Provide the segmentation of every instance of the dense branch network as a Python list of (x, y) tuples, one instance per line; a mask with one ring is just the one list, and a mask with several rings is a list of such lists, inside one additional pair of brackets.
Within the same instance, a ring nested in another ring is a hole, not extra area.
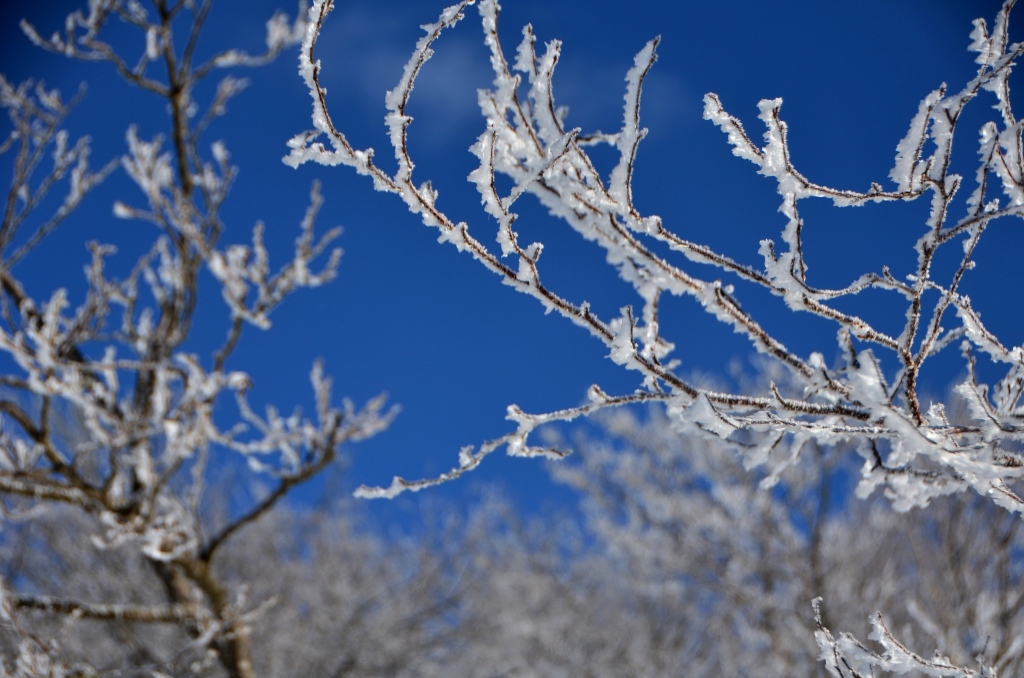
[[(498, 223), (495, 250), (470, 233), (470, 225), (450, 219), (440, 207), (434, 182), (415, 183), (407, 139), (412, 118), (406, 112), (415, 81), (440, 35), (462, 18), (471, 0), (448, 7), (419, 40), (399, 82), (386, 96), (386, 123), (398, 168), (392, 175), (375, 164), (373, 150), (355, 150), (330, 114), (314, 50), (332, 0), (314, 2), (300, 56), (300, 71), (312, 95), (314, 130), (292, 138), (286, 164), (346, 165), (371, 178), (376, 189), (394, 193), (447, 243), (470, 255), (512, 287), (579, 326), (605, 345), (613, 362), (638, 373), (642, 385), (636, 393), (610, 397), (595, 385), (585, 405), (543, 414), (526, 414), (514, 405), (508, 409), (517, 431), (461, 453), (458, 467), (438, 478), (410, 482), (396, 477), (389, 488), (360, 488), (361, 496), (392, 496), (448, 480), (476, 467), (487, 454), (506, 445), (510, 454), (560, 456), (560, 452), (527, 444), (529, 435), (539, 424), (567, 420), (611, 406), (643, 401), (662, 401), (679, 425), (694, 426), (735, 442), (736, 430), (755, 434), (749, 457), (764, 463), (784, 435), (796, 449), (808, 439), (855, 447), (865, 460), (861, 491), (884, 485), (898, 509), (926, 504), (931, 497), (971, 488), (1015, 512), (1024, 509), (1024, 502), (1013, 488), (1024, 471), (1019, 449), (1024, 436), (1024, 348), (1004, 345), (985, 325), (960, 286), (982, 234), (993, 221), (1024, 216), (1024, 169), (1020, 126), (1009, 107), (1009, 74), (1024, 45), (1008, 43), (1010, 1), (989, 32), (984, 20), (976, 20), (971, 47), (979, 67), (976, 77), (954, 94), (941, 87), (925, 98), (898, 148), (889, 191), (876, 182), (864, 193), (814, 184), (792, 165), (779, 99), (760, 102), (760, 118), (766, 127), (764, 147), (755, 143), (714, 94), (706, 95), (704, 117), (725, 131), (735, 155), (755, 163), (760, 174), (775, 179), (786, 223), (779, 248), (771, 239), (761, 242), (762, 267), (747, 266), (710, 247), (681, 237), (655, 216), (642, 216), (632, 199), (632, 179), (638, 145), (645, 135), (639, 115), (642, 85), (656, 58), (657, 38), (641, 49), (627, 75), (623, 126), (617, 133), (588, 135), (568, 126), (555, 100), (552, 79), (561, 44), (553, 40), (540, 52), (529, 25), (512, 60), (504, 54), (497, 29), (498, 5), (494, 0), (481, 0), (479, 7), (494, 76), (493, 87), (478, 94), (486, 128), (470, 150), (481, 162), (469, 178), (478, 188), (486, 213)], [(931, 197), (931, 212), (916, 244), (917, 266), (902, 279), (886, 268), (864, 274), (842, 289), (820, 289), (807, 280), (799, 200), (821, 197), (840, 207)], [(782, 379), (760, 393), (713, 391), (690, 382), (668, 358), (674, 344), (660, 332), (659, 301), (664, 294), (692, 296), (716, 320), (730, 326), (785, 369)], [(586, 301), (574, 302), (542, 282), (541, 242), (522, 243), (514, 229), (514, 203), (527, 192), (585, 239), (603, 247), (608, 262), (638, 295), (639, 312), (626, 306), (619, 317), (601, 318)], [(786, 347), (739, 301), (733, 284), (703, 276), (704, 268), (690, 264), (713, 265), (741, 285), (762, 288), (781, 298), (792, 312), (813, 314), (835, 325), (842, 359), (830, 367), (822, 356), (831, 346), (804, 356)], [(963, 180), (950, 171), (953, 134), (964, 106), (983, 93), (995, 94), (999, 116), (982, 128), (976, 184), (963, 215), (955, 216), (953, 201)], [(971, 375), (955, 389), (971, 411), (966, 421), (952, 421), (942, 403), (924, 407), (919, 392), (920, 376), (931, 357), (958, 344)], [(840, 308), (838, 301), (869, 289), (880, 290), (907, 309), (903, 331), (895, 336)], [(957, 267), (948, 281), (932, 276), (937, 250), (955, 242), (964, 248)], [(601, 177), (586, 150), (594, 144), (612, 145), (620, 156), (609, 177)], [(979, 351), (1006, 371), (993, 387), (980, 383), (973, 368)], [(506, 194), (499, 190), (496, 175), (509, 177), (514, 185)]]

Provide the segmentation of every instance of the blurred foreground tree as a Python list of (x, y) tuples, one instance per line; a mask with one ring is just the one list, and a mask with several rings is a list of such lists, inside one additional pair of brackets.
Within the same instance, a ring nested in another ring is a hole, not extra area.
[[(272, 406), (257, 414), (246, 397), (255, 385), (243, 369), (234, 369), (232, 357), (246, 325), (268, 330), (270, 313), (295, 289), (320, 285), (334, 278), (341, 250), (328, 251), (336, 231), (317, 238), (313, 223), (322, 199), (315, 185), (290, 259), (274, 273), (259, 225), (249, 245), (223, 245), (221, 210), (236, 173), (223, 142), (203, 143), (203, 132), (246, 83), (229, 75), (222, 78), (212, 99), (201, 104), (194, 96), (200, 81), (224, 69), (265, 64), (303, 36), (303, 16), (292, 23), (280, 12), (267, 22), (266, 51), (258, 56), (227, 49), (199, 64), (197, 47), (211, 3), (155, 1), (148, 11), (135, 1), (89, 2), (88, 10), (68, 16), (65, 33), (44, 38), (28, 23), (21, 27), (38, 47), (81, 60), (105, 62), (141, 94), (161, 98), (169, 114), (166, 136), (142, 139), (134, 126), (126, 130), (127, 154), (96, 171), (89, 169), (90, 139), (71, 141), (61, 125), (73, 106), (38, 83), (13, 84), (0, 75), (0, 103), (11, 121), (0, 148), (13, 165), (0, 230), (0, 348), (6, 357), (0, 402), (0, 486), (7, 521), (42, 525), (22, 547), (60, 554), (52, 563), (21, 550), (33, 565), (8, 571), (1, 605), (9, 622), (15, 610), (35, 609), (81, 618), (175, 625), (185, 635), (179, 650), (202, 664), (217, 661), (230, 676), (252, 676), (251, 621), (265, 603), (223, 574), (217, 563), (223, 548), (240, 530), (272, 509), (292, 488), (325, 470), (345, 444), (374, 435), (389, 423), (380, 398), (361, 408), (332, 405), (331, 382), (317, 363), (310, 372), (316, 403), (315, 419), (280, 415)], [(118, 164), (140, 191), (113, 206), (114, 217), (150, 226), (151, 244), (123, 279), (108, 278), (105, 268), (117, 256), (114, 245), (93, 243), (81, 295), (51, 288), (38, 297), (18, 272), (47, 266), (38, 248)], [(202, 508), (209, 494), (224, 496), (225, 488), (207, 486), (210, 465), (221, 468), (228, 453), (244, 456), (253, 475), (271, 479), (269, 488), (248, 505), (234, 506), (217, 522)], [(22, 675), (47, 675), (58, 671), (48, 657), (51, 647), (24, 637), (16, 669)], [(140, 563), (133, 578), (115, 580), (109, 587), (92, 584), (90, 548), (108, 548), (95, 563)], [(198, 298), (218, 291), (224, 297), (226, 322), (212, 328), (196, 328)], [(142, 39), (141, 54), (123, 55), (104, 38), (114, 23), (126, 25)], [(210, 345), (211, 329), (224, 339), (204, 355), (184, 347)], [(64, 541), (77, 542), (72, 561)]]

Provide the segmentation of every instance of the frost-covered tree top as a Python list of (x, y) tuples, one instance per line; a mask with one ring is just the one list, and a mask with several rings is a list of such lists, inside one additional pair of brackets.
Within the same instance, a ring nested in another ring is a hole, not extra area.
[[(127, 604), (0, 589), (0, 609), (9, 623), (14, 609), (42, 610), (91, 619), (118, 619), (133, 623), (177, 623), (189, 631), (197, 655), (210, 657), (232, 676), (253, 676), (248, 638), (250, 615), (257, 613), (240, 589), (231, 589), (211, 571), (222, 546), (241, 530), (271, 510), (291, 489), (320, 473), (335, 460), (344, 444), (374, 435), (391, 421), (380, 397), (359, 408), (349, 401), (333, 404), (332, 381), (319, 361), (307, 368), (315, 405), (312, 414), (251, 406), (249, 396), (258, 386), (234, 357), (244, 333), (271, 328), (270, 316), (294, 290), (321, 286), (335, 277), (340, 258), (336, 229), (318, 237), (313, 224), (323, 199), (315, 183), (290, 252), (268, 253), (262, 224), (252, 229), (248, 244), (227, 241), (222, 210), (237, 172), (225, 143), (203, 135), (246, 82), (224, 74), (209, 99), (196, 93), (202, 80), (225, 69), (265, 64), (302, 38), (305, 20), (277, 14), (266, 24), (265, 52), (255, 55), (228, 49), (201, 61), (195, 50), (210, 4), (155, 2), (152, 7), (117, 0), (92, 3), (67, 17), (63, 31), (46, 38), (25, 21), (21, 28), (36, 46), (79, 60), (103, 62), (144, 96), (155, 96), (166, 109), (166, 134), (146, 137), (133, 125), (123, 132), (125, 153), (97, 171), (90, 167), (90, 139), (73, 140), (63, 127), (72, 107), (58, 93), (32, 81), (15, 85), (0, 73), (0, 105), (10, 122), (0, 141), (0, 156), (12, 165), (11, 184), (0, 221), (0, 347), (7, 372), (0, 379), (0, 489), (3, 519), (72, 510), (95, 518), (96, 533), (78, 536), (97, 548), (128, 547), (146, 562), (166, 593), (164, 604)], [(52, 285), (41, 297), (33, 273), (54, 265), (39, 253), (91, 191), (119, 167), (134, 189), (108, 207), (107, 217), (131, 224), (118, 234), (134, 246), (148, 235), (142, 254), (123, 276), (111, 272), (116, 244), (91, 242), (79, 296)], [(243, 460), (235, 467), (267, 482), (267, 490), (216, 521), (205, 510), (212, 495), (229, 504), (223, 487), (210, 487), (211, 468), (223, 470), (232, 458)], [(144, 35), (140, 52), (129, 58), (107, 41), (112, 23)], [(219, 305), (220, 315), (213, 315), (217, 340), (194, 343), (195, 335), (211, 336), (208, 316), (196, 313), (201, 297)]]

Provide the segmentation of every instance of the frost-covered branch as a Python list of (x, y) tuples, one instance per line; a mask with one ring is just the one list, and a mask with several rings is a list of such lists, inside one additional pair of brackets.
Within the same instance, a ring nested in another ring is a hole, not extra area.
[[(41, 83), (25, 82), (15, 87), (0, 73), (0, 107), (6, 109), (11, 125), (10, 131), (0, 144), (0, 154), (13, 153), (13, 174), (10, 188), (6, 196), (0, 232), (0, 251), (4, 251), (6, 261), (11, 267), (25, 256), (77, 208), (88, 192), (106, 177), (115, 165), (111, 162), (96, 172), (90, 171), (89, 162), (91, 152), (90, 141), (87, 136), (70, 145), (68, 133), (59, 127), (76, 102), (65, 103), (58, 91), (46, 89)], [(45, 197), (66, 179), (66, 192), (59, 207), (28, 234), (18, 232), (31, 214), (38, 220), (37, 211)], [(36, 176), (42, 162), (48, 158), (53, 164), (42, 178)], [(14, 251), (8, 251), (16, 242), (20, 243)]]
[[(492, 88), (478, 92), (485, 127), (470, 150), (480, 161), (471, 175), (486, 212), (498, 224), (494, 250), (466, 223), (449, 218), (440, 204), (436, 181), (416, 183), (407, 138), (414, 133), (407, 110), (417, 76), (443, 33), (462, 19), (471, 0), (446, 8), (418, 42), (398, 84), (386, 97), (386, 122), (398, 169), (392, 174), (375, 165), (373, 149), (355, 150), (330, 113), (315, 47), (332, 1), (314, 1), (300, 56), (300, 71), (312, 96), (314, 130), (293, 137), (286, 164), (346, 165), (371, 178), (376, 189), (395, 194), (445, 242), (472, 257), (516, 290), (536, 298), (546, 312), (557, 312), (604, 344), (612, 361), (637, 374), (642, 398), (661, 401), (675, 420), (696, 424), (729, 440), (740, 430), (774, 444), (780, 435), (854, 447), (864, 460), (861, 495), (883, 485), (898, 510), (925, 504), (933, 497), (970, 488), (1014, 512), (1024, 510), (1018, 487), (1022, 474), (1024, 347), (1003, 344), (985, 325), (960, 286), (974, 264), (973, 253), (987, 228), (1005, 228), (1024, 215), (1024, 161), (1020, 126), (1010, 109), (1009, 76), (1024, 47), (1009, 40), (1009, 0), (991, 30), (983, 19), (976, 20), (970, 48), (977, 56), (978, 75), (956, 92), (940, 87), (925, 98), (897, 149), (889, 190), (876, 181), (865, 191), (829, 187), (810, 180), (792, 163), (780, 99), (761, 101), (759, 118), (767, 130), (760, 146), (713, 93), (705, 97), (704, 117), (725, 131), (734, 153), (776, 182), (785, 223), (780, 243), (761, 241), (762, 266), (747, 266), (707, 245), (688, 240), (656, 216), (643, 216), (631, 192), (638, 147), (646, 132), (640, 121), (642, 85), (656, 58), (657, 38), (642, 48), (627, 74), (622, 128), (618, 132), (585, 134), (567, 124), (565, 110), (556, 104), (552, 77), (561, 46), (554, 40), (538, 51), (532, 27), (527, 26), (513, 58), (506, 57), (498, 32), (498, 2), (481, 0), (479, 8), (494, 77)], [(927, 196), (932, 206), (916, 243), (917, 265), (897, 276), (894, 266), (867, 272), (838, 290), (814, 285), (805, 253), (800, 200), (825, 198), (838, 207), (909, 201)], [(657, 312), (663, 295), (688, 296), (785, 369), (787, 390), (768, 383), (758, 391), (710, 390), (691, 382), (669, 358), (677, 338), (663, 335)], [(586, 300), (571, 300), (544, 282), (543, 242), (520, 243), (512, 207), (528, 193), (585, 240), (597, 243), (623, 282), (636, 293), (638, 311), (626, 306), (618, 317), (599, 317)], [(969, 416), (953, 422), (945, 413), (953, 403), (922, 403), (920, 378), (936, 355), (958, 344), (969, 364), (979, 352), (1005, 372), (1002, 381), (989, 388), (972, 375), (956, 392), (969, 403)], [(746, 289), (759, 288), (781, 298), (792, 313), (813, 315), (835, 326), (840, 360), (831, 366), (824, 360), (837, 346), (822, 346), (806, 355), (793, 350), (766, 329), (761, 314), (740, 303)], [(954, 133), (965, 105), (994, 94), (998, 115), (982, 127), (976, 185), (964, 208), (954, 201), (964, 180), (951, 171)], [(411, 483), (397, 478), (389, 489), (360, 488), (362, 496), (390, 496), (462, 475), (493, 449), (506, 445), (511, 453), (536, 450), (524, 442), (528, 431), (512, 405), (508, 411), (520, 430), (461, 454), (458, 467), (437, 479)], [(843, 310), (843, 301), (866, 290), (879, 291), (906, 314), (900, 333), (889, 333), (869, 319)], [(595, 144), (612, 145), (620, 158), (609, 176), (601, 176), (586, 149)], [(950, 278), (938, 278), (935, 253), (954, 242), (964, 247)], [(587, 412), (639, 398), (632, 395), (587, 405)], [(535, 415), (533, 421), (565, 420), (562, 413)], [(511, 179), (511, 190), (499, 191), (498, 174)], [(718, 269), (723, 278), (707, 277), (707, 264)]]
[(180, 605), (162, 608), (134, 605), (106, 604), (91, 604), (50, 597), (16, 596), (8, 596), (8, 600), (15, 608), (28, 609), (65, 614), (71, 614), (91, 619), (109, 620), (146, 623), (178, 623), (195, 618), (195, 610), (186, 605)]
[(875, 613), (870, 620), (872, 628), (870, 638), (882, 646), (882, 654), (874, 652), (849, 633), (843, 633), (836, 637), (823, 625), (821, 617), (821, 597), (813, 601), (815, 620), (818, 627), (815, 637), (830, 675), (836, 678), (859, 678), (875, 675), (875, 669), (898, 675), (913, 674), (943, 678), (973, 678), (977, 677), (994, 678), (998, 674), (990, 667), (982, 667), (977, 671), (970, 668), (953, 665), (948, 658), (937, 655), (927, 660), (907, 648), (891, 633), (880, 613)]

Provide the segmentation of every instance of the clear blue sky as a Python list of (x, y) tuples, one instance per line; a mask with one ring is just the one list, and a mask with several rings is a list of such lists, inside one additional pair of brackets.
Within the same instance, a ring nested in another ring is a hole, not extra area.
[[(311, 126), (309, 100), (290, 51), (268, 68), (233, 73), (253, 80), (206, 139), (223, 138), (241, 172), (224, 215), (228, 241), (245, 242), (256, 219), (265, 220), (272, 253), (288, 256), (313, 178), (322, 180), (326, 201), (319, 228), (343, 225), (341, 276), (326, 289), (300, 292), (276, 312), (271, 332), (248, 331), (233, 360), (255, 379), (254, 401), (309, 407), (308, 366), (322, 356), (340, 394), (361, 402), (383, 390), (404, 409), (389, 431), (354, 448), (350, 483), (387, 484), (394, 473), (414, 478), (446, 471), (455, 463), (458, 448), (507, 433), (506, 405), (537, 411), (577, 405), (594, 382), (610, 393), (630, 392), (638, 382), (607, 360), (599, 342), (500, 283), (496, 277), (435, 239), (393, 196), (372, 193), (369, 182), (347, 170), (305, 166), (296, 171), (280, 163), (288, 137)], [(660, 34), (659, 60), (645, 86), (642, 123), (651, 130), (640, 151), (633, 196), (643, 214), (659, 214), (670, 229), (755, 264), (759, 238), (777, 237), (783, 225), (773, 182), (756, 175), (754, 165), (732, 156), (722, 133), (701, 118), (701, 96), (712, 90), (758, 139), (757, 103), (762, 98), (782, 97), (796, 166), (814, 181), (858, 190), (886, 180), (896, 149), (920, 100), (943, 81), (957, 89), (975, 73), (967, 48), (972, 17), (992, 20), (1001, 2), (924, 0), (669, 2), (636, 3), (505, 0), (501, 22), (505, 48), (514, 51), (522, 24), (531, 21), (539, 40), (562, 39), (563, 50), (556, 77), (556, 98), (570, 107), (570, 125), (610, 131), (620, 126), (624, 74), (644, 42)], [(418, 25), (436, 20), (444, 2), (339, 0), (319, 46), (334, 119), (357, 147), (375, 147), (380, 159), (391, 158), (383, 125), (383, 93), (394, 85), (419, 33)], [(420, 180), (431, 178), (449, 215), (472, 223), (478, 236), (493, 230), (467, 177), (475, 159), (466, 150), (482, 129), (474, 91), (490, 81), (477, 12), (473, 9), (455, 31), (443, 36), (413, 95), (411, 145)], [(135, 122), (144, 138), (167, 129), (164, 105), (118, 81), (109, 65), (73, 62), (32, 48), (16, 26), (26, 16), (46, 35), (62, 27), (64, 14), (84, 2), (14, 0), (0, 8), (0, 69), (12, 82), (35, 76), (69, 94), (85, 81), (89, 92), (68, 123), (73, 134), (91, 134), (97, 163), (124, 152), (124, 128)], [(907, 273), (928, 205), (836, 209), (826, 205), (804, 207), (812, 280), (822, 286), (841, 285), (886, 263)], [(138, 201), (138, 192), (120, 175), (111, 178), (46, 246), (47, 265), (18, 271), (40, 291), (61, 285), (80, 289), (87, 239), (120, 243), (122, 265), (133, 264), (132, 249), (152, 240), (148, 227), (112, 219), (112, 200)], [(576, 302), (586, 299), (606, 315), (633, 299), (604, 264), (602, 254), (534, 207), (520, 206), (518, 228), (526, 238), (544, 239), (547, 283)], [(998, 285), (1020, 262), (1015, 225), (1001, 224), (987, 232), (965, 287), (991, 327), (1010, 344), (1024, 341), (1024, 313), (1007, 313)], [(716, 324), (689, 299), (668, 302), (665, 312), (680, 360), (693, 371), (719, 373), (734, 359), (746, 360), (752, 351), (739, 336)], [(236, 46), (257, 52), (263, 44), (264, 22), (278, 5), (266, 0), (219, 0), (212, 11), (204, 45), (210, 50)], [(442, 492), (459, 498), (477, 481), (500, 482), (521, 502), (541, 505), (552, 490), (542, 463), (493, 457), (472, 477)], [(741, 300), (770, 314), (764, 324), (794, 349), (834, 356), (834, 327), (790, 318), (779, 303), (739, 291)], [(203, 352), (223, 338), (223, 303), (210, 285), (201, 303), (195, 348)], [(899, 323), (902, 312), (887, 315), (866, 298), (860, 310)], [(962, 138), (961, 157), (974, 158), (973, 131)], [(939, 394), (955, 370), (928, 385)]]

